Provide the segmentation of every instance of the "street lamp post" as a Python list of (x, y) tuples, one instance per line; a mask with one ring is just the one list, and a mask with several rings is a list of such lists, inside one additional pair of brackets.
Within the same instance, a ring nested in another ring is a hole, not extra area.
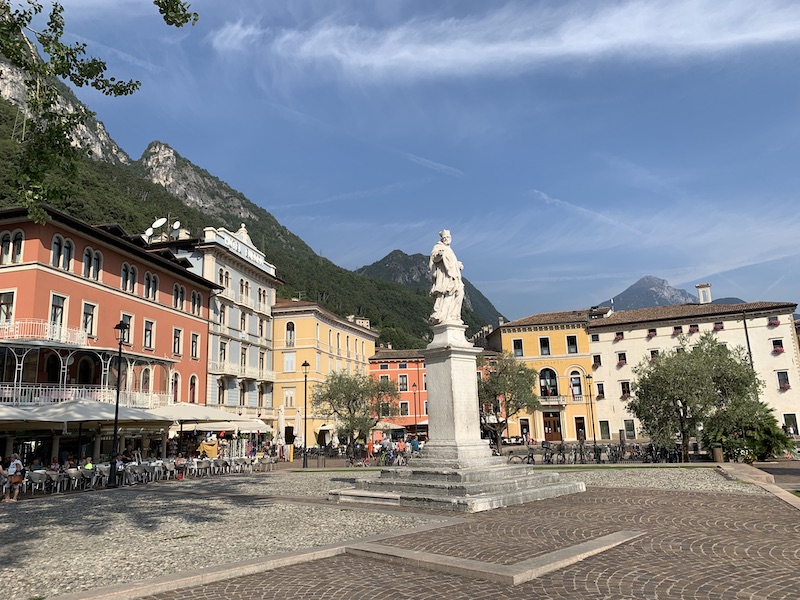
[(307, 400), (307, 386), (308, 370), (310, 366), (309, 361), (304, 361), (301, 366), (303, 370), (304, 378), (304, 401), (303, 428), (304, 426), (303, 435), (303, 464), (302, 466), (305, 470), (308, 466), (307, 443), (307, 421), (308, 417)]
[(593, 402), (593, 392), (592, 388), (593, 382), (593, 376), (590, 374), (586, 374), (587, 388), (589, 399), (590, 416), (591, 420), (593, 441), (593, 451), (595, 462), (599, 462), (599, 454), (596, 439), (595, 420)]
[(414, 435), (417, 436), (417, 421), (418, 417), (417, 406), (417, 384), (413, 382), (412, 387), (414, 398)]
[(109, 477), (106, 486), (108, 488), (117, 488), (117, 463), (116, 458), (118, 451), (118, 413), (120, 397), (122, 361), (122, 348), (129, 326), (127, 322), (121, 320), (118, 324), (114, 326), (115, 332), (118, 342), (117, 382), (114, 423), (113, 427), (112, 448), (109, 472)]

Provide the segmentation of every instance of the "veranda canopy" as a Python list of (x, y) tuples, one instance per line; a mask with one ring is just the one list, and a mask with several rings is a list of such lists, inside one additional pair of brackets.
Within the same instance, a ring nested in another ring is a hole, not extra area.
[(380, 430), (399, 429), (404, 429), (405, 426), (387, 422), (383, 421), (379, 421), (373, 426), (372, 431)]
[[(250, 418), (246, 421), (220, 421), (198, 422), (185, 428), (184, 431), (221, 431), (232, 432), (237, 431), (240, 433), (252, 433), (259, 432), (264, 433), (272, 429), (261, 419)], [(171, 435), (177, 429), (172, 428)]]
[(190, 403), (178, 403), (170, 405), (164, 406), (151, 410), (150, 412), (168, 420), (183, 423), (220, 422), (230, 421), (243, 422), (251, 421), (250, 417), (237, 415), (237, 414), (226, 412), (209, 406)]
[[(115, 415), (115, 405), (103, 402), (80, 400), (65, 401), (67, 402), (38, 405), (25, 410), (33, 424), (73, 423), (107, 425), (113, 424)], [(135, 425), (143, 427), (164, 427), (170, 424), (171, 420), (142, 409), (119, 406), (118, 423), (122, 425)]]

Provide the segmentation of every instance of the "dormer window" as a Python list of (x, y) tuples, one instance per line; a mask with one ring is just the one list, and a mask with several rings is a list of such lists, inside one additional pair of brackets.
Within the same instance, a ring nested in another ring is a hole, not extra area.
[(724, 324), (721, 322), (717, 322), (715, 323), (714, 324), (714, 331), (720, 331), (724, 329)]
[(768, 317), (768, 321), (767, 325), (771, 327), (775, 327), (779, 325), (780, 325), (780, 321), (778, 317), (774, 316)]
[(648, 339), (656, 336), (657, 333), (655, 328), (650, 328), (649, 330), (648, 328), (647, 337)]
[(691, 334), (700, 332), (699, 331), (699, 325), (695, 324), (693, 324), (689, 326), (689, 333)]
[(680, 325), (678, 325), (673, 327), (673, 336), (677, 336), (682, 334), (683, 332), (682, 326)]
[(615, 336), (614, 341), (620, 341), (624, 339), (624, 332), (623, 332), (619, 331), (621, 332), (616, 332)]

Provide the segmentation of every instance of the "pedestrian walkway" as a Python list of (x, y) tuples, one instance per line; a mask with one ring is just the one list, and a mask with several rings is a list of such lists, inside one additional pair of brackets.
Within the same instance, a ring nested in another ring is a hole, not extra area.
[[(756, 494), (599, 487), (591, 487), (584, 493), (459, 517), (408, 532), (401, 532), (334, 547), (304, 558), (303, 553), (262, 561), (265, 571), (250, 563), (248, 574), (220, 581), (203, 582), (215, 569), (185, 575), (184, 588), (143, 596), (130, 585), (130, 595), (83, 594), (74, 598), (145, 598), (149, 600), (264, 599), (370, 599), (380, 596), (395, 600), (540, 598), (549, 599), (626, 598), (670, 600), (748, 598), (771, 600), (797, 598), (800, 587), (800, 513), (796, 507), (770, 494)], [(517, 586), (497, 576), (522, 573)], [(158, 589), (157, 582), (150, 582), (149, 590)]]

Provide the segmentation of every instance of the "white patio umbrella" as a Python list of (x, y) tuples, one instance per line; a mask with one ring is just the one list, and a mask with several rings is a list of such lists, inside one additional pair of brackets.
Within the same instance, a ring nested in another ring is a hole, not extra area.
[(227, 421), (248, 421), (252, 418), (220, 410), (209, 406), (190, 403), (177, 403), (153, 409), (150, 412), (173, 421), (184, 423), (218, 422)]
[(36, 428), (29, 421), (36, 418), (28, 410), (7, 405), (0, 405), (0, 430), (9, 431), (15, 431), (32, 428)]
[(246, 421), (220, 421), (198, 422), (193, 425), (193, 431), (232, 431), (237, 430), (241, 433), (250, 433), (259, 431), (263, 433), (271, 429), (263, 420), (251, 418)]
[[(25, 410), (30, 416), (30, 420), (42, 423), (61, 423), (66, 424), (73, 423), (107, 425), (113, 424), (115, 416), (115, 405), (96, 401), (73, 400), (36, 406)], [(171, 423), (172, 419), (142, 409), (120, 406), (118, 410), (118, 423), (122, 425), (129, 425), (163, 427)]]
[(285, 414), (284, 407), (280, 406), (278, 409), (277, 430), (275, 441), (276, 444), (281, 445), (285, 444), (284, 434), (285, 430)]
[(303, 441), (303, 418), (302, 409), (298, 407), (296, 409), (294, 421), (294, 434), (296, 438), (295, 445), (302, 445)]

